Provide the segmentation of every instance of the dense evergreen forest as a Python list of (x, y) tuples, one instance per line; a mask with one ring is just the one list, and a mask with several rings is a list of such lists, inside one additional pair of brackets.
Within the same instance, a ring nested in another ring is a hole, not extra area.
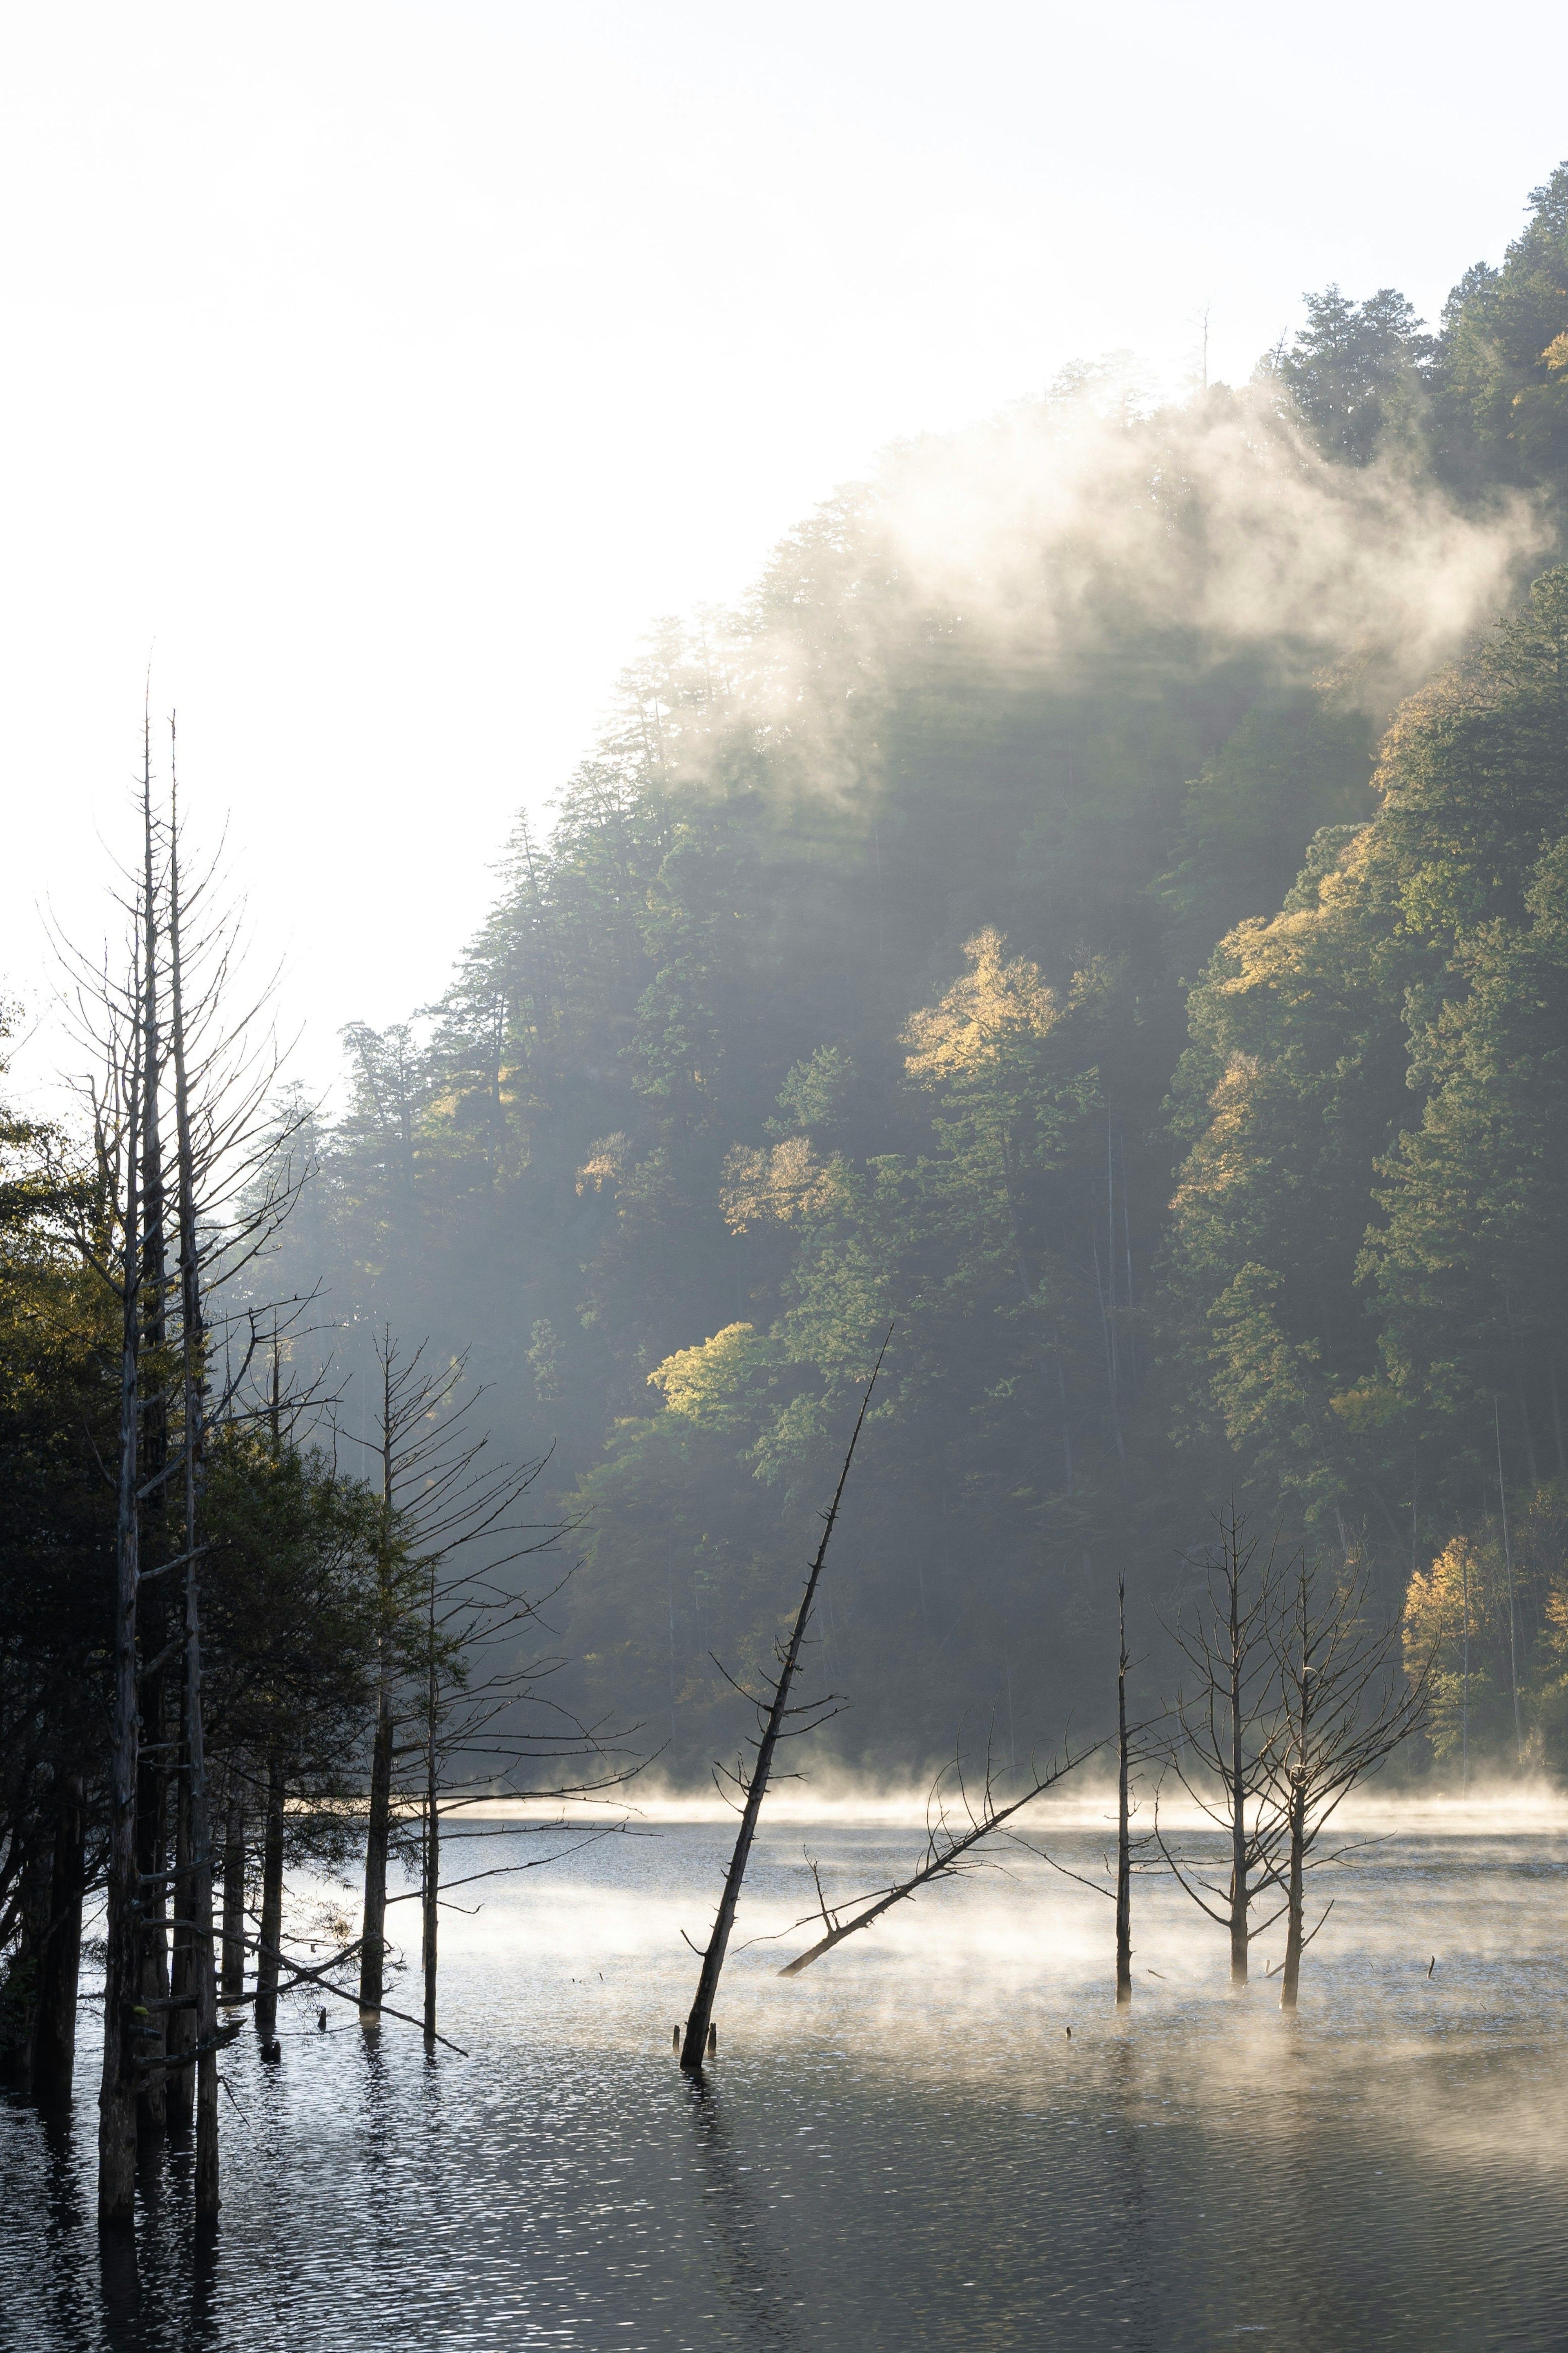
[[(737, 1704), (710, 1653), (742, 1676), (766, 1651), (870, 1356), (896, 1326), (829, 1599), (822, 1675), (851, 1703), (826, 1736), (854, 1769), (917, 1771), (980, 1719), (1018, 1750), (1107, 1693), (1120, 1567), (1147, 1614), (1172, 1607), (1215, 1504), (1234, 1492), (1258, 1526), (1372, 1567), (1378, 1591), (1453, 1647), (1469, 1594), (1473, 1745), (1511, 1756), (1518, 1739), (1559, 1758), (1568, 1654), (1562, 1424), (1568, 902), (1568, 573), (1557, 567), (1568, 467), (1568, 166), (1501, 262), (1468, 270), (1431, 333), (1393, 289), (1356, 302), (1331, 287), (1249, 384), (1152, 406), (1116, 366), (1085, 370), (976, 431), (900, 448), (786, 538), (740, 610), (662, 627), (624, 683), (612, 725), (560, 795), (547, 839), (520, 822), (495, 900), (441, 1002), (393, 1029), (349, 1031), (350, 1109), (315, 1139), (321, 1169), (288, 1243), (299, 1282), (323, 1277), (336, 1322), (432, 1335), (494, 1387), (487, 1410), (521, 1449), (555, 1444), (550, 1476), (584, 1553), (555, 1621), (585, 1707), (636, 1717), (678, 1776), (701, 1769)], [(1436, 1751), (1458, 1736), (1440, 1691)]]

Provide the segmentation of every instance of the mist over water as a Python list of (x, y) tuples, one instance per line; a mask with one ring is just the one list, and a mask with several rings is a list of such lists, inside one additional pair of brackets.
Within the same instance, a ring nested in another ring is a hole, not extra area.
[[(1560, 2342), (1568, 2277), (1563, 2239), (1568, 1814), (1542, 1791), (1517, 1804), (1370, 1804), (1361, 1860), (1320, 1880), (1335, 1908), (1306, 1959), (1300, 2014), (1283, 2018), (1267, 1976), (1283, 1931), (1260, 1938), (1248, 1992), (1226, 1992), (1225, 1942), (1163, 1879), (1135, 1888), (1134, 2010), (1119, 2021), (1111, 2002), (1111, 1905), (1020, 1850), (921, 1897), (791, 1982), (773, 1972), (810, 1937), (778, 1932), (809, 1908), (808, 1846), (833, 1897), (885, 1881), (919, 1846), (908, 1806), (781, 1808), (761, 1838), (719, 2009), (719, 2057), (700, 2084), (682, 2079), (669, 2047), (696, 1977), (680, 1929), (700, 1938), (732, 1833), (718, 1820), (655, 1818), (553, 1868), (481, 1888), (482, 1910), (444, 1915), (445, 2031), (470, 2054), (426, 2056), (412, 2030), (363, 2033), (347, 2004), (285, 2003), (281, 2065), (262, 2067), (248, 2035), (230, 2059), (224, 2215), (215, 2253), (192, 2258), (187, 2157), (148, 2169), (138, 2275), (100, 2279), (92, 2200), (92, 2054), (82, 2052), (75, 2135), (53, 2139), (33, 2111), (0, 2110), (2, 2341), (47, 2353), (121, 2348), (432, 2346), (735, 2348), (1132, 2347), (1542, 2348)], [(1096, 1797), (1082, 1793), (1038, 1816), (1051, 1854), (1092, 1877), (1106, 1845)]]

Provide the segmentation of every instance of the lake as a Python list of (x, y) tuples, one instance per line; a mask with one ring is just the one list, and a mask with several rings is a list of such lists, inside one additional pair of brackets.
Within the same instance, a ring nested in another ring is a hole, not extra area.
[[(135, 2259), (101, 2263), (93, 2202), (95, 2052), (82, 2053), (75, 2126), (54, 2130), (20, 2105), (0, 2105), (0, 2342), (23, 2353), (402, 2353), (402, 2348), (582, 2348), (582, 2353), (990, 2353), (1204, 2348), (1538, 2348), (1568, 2345), (1568, 1811), (1548, 1798), (1500, 1806), (1413, 1804), (1363, 1817), (1377, 1841), (1320, 1883), (1335, 1907), (1305, 1960), (1300, 2013), (1286, 2019), (1263, 1969), (1282, 1953), (1282, 1926), (1261, 1939), (1249, 1991), (1227, 1992), (1226, 1940), (1167, 1880), (1135, 1885), (1133, 2010), (1114, 2011), (1111, 1904), (1024, 1852), (929, 1893), (791, 1981), (773, 1974), (810, 1931), (734, 1950), (720, 1995), (718, 2058), (700, 2083), (680, 2076), (669, 2042), (695, 1987), (696, 1957), (733, 1828), (697, 1808), (670, 1807), (549, 1867), (456, 1891), (444, 1918), (443, 2030), (468, 2052), (426, 2055), (415, 2029), (361, 2030), (351, 2006), (299, 1997), (281, 2008), (282, 2063), (264, 2065), (249, 2032), (225, 2060), (223, 2219), (210, 2252), (193, 2249), (188, 2151), (171, 2147), (148, 2163)], [(765, 1819), (736, 1943), (782, 1930), (812, 1903), (805, 1847), (840, 1894), (908, 1871), (921, 1846), (918, 1806), (808, 1806), (798, 1797)], [(1093, 1877), (1112, 1831), (1103, 1800), (1081, 1796), (1036, 1815), (1051, 1855)], [(552, 1850), (521, 1828), (447, 1854), (451, 1874)], [(294, 1883), (292, 1922), (306, 1935), (324, 1891)], [(413, 1969), (388, 1999), (417, 2008)], [(417, 1954), (412, 1904), (392, 1915)]]

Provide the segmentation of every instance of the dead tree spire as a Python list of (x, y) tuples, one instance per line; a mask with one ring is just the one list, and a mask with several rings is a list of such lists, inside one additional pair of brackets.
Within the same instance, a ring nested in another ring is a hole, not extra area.
[(778, 1742), (784, 1733), (790, 1694), (803, 1641), (858, 1442), (891, 1335), (890, 1326), (868, 1382), (831, 1504), (824, 1517), (823, 1534), (783, 1657), (752, 1769), (744, 1783), (744, 1799), (740, 1828), (710, 1937), (705, 1949), (696, 1996), (686, 2024), (680, 2056), (682, 2070), (700, 2072), (707, 2048), (713, 2005), (746, 1868)]
[(188, 1912), (195, 2029), (196, 2211), (199, 2220), (216, 2216), (220, 2202), (216, 2060), (217, 2032), (216, 1972), (212, 1932), (212, 1841), (204, 1727), (199, 1581), (200, 1515), (206, 1395), (205, 1314), (202, 1294), (195, 1155), (193, 1138), (185, 1030), (174, 718), (170, 715), (171, 761), (168, 907), (171, 1044), (174, 1080), (182, 1341), (184, 1513), (184, 1756), (191, 1850)]
[(99, 2210), (101, 2221), (128, 2226), (133, 2215), (136, 2153), (133, 2019), (137, 1990), (135, 1815), (138, 1747), (136, 1629), (139, 1558), (140, 1168), (142, 1081), (139, 975), (133, 976), (125, 1054), (110, 1074), (111, 1110), (119, 1113), (122, 1194), (120, 1261), (121, 1370), (111, 1741), (103, 2056), (100, 2095)]

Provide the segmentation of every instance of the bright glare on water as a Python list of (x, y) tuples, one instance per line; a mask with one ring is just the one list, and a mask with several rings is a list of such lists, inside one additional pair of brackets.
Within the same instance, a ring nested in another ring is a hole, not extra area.
[[(549, 1869), (455, 1894), (481, 1912), (444, 1914), (443, 2029), (471, 2055), (427, 2058), (412, 2028), (365, 2033), (342, 2003), (319, 2032), (314, 1998), (284, 2004), (282, 2064), (263, 2067), (249, 2037), (226, 2061), (224, 2217), (211, 2254), (193, 2253), (188, 2156), (174, 2147), (148, 2165), (135, 2263), (103, 2264), (93, 2214), (94, 2056), (83, 2052), (74, 2132), (52, 2137), (30, 2109), (0, 2107), (0, 2341), (22, 2353), (146, 2348), (148, 2353), (392, 2353), (392, 2348), (690, 2348), (690, 2353), (900, 2353), (1255, 2346), (1263, 2353), (1561, 2347), (1567, 2340), (1568, 1827), (1547, 1807), (1533, 1817), (1409, 1813), (1351, 1870), (1321, 1875), (1336, 1906), (1306, 1960), (1299, 2016), (1283, 2019), (1263, 1968), (1281, 1952), (1281, 1930), (1263, 1938), (1247, 1995), (1226, 1991), (1226, 1943), (1167, 1883), (1136, 1886), (1133, 2012), (1113, 2010), (1111, 1905), (1026, 1855), (935, 1890), (790, 1982), (773, 1974), (805, 1935), (736, 1951), (721, 1990), (719, 2058), (701, 2084), (682, 2079), (669, 2048), (698, 1966), (679, 1932), (701, 1937), (731, 1830), (721, 1822), (658, 1819)], [(919, 1830), (847, 1809), (818, 1820), (778, 1816), (760, 1844), (738, 1940), (780, 1928), (809, 1905), (805, 1843), (844, 1894), (910, 1867)], [(1052, 1817), (1051, 1852), (1092, 1874), (1105, 1848), (1101, 1807)], [(491, 1864), (515, 1850), (510, 1838), (469, 1852)], [(416, 2008), (413, 1970), (390, 1999)]]

